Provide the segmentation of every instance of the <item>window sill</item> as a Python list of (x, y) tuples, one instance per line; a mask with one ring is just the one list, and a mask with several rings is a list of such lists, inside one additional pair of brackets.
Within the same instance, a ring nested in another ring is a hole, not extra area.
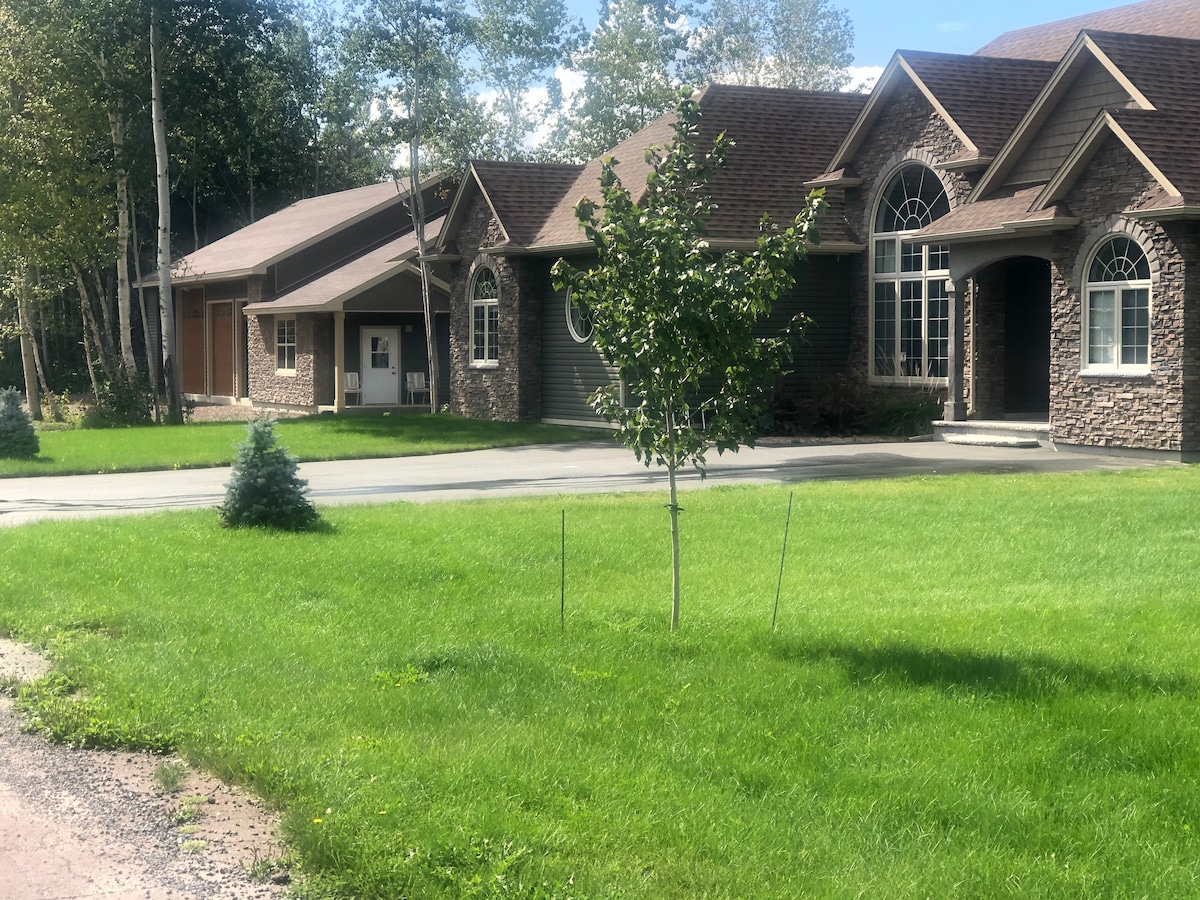
[(487, 361), (471, 361), (469, 367), (473, 369), (494, 369), (498, 368), (499, 364), (498, 360), (491, 360)]
[(1081, 370), (1080, 376), (1084, 378), (1101, 379), (1119, 379), (1149, 381), (1154, 377), (1150, 367), (1137, 367), (1113, 368), (1090, 368)]
[(928, 378), (924, 377), (877, 376), (869, 376), (868, 383), (877, 386), (905, 387), (910, 388), (948, 388), (948, 377), (934, 377)]
[(277, 369), (275, 375), (283, 377), (295, 377), (298, 371), (294, 369)]

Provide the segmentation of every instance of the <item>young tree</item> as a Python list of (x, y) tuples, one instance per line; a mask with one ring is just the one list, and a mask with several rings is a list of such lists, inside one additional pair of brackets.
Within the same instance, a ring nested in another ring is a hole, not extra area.
[(297, 459), (278, 445), (274, 433), (274, 420), (265, 416), (247, 422), (247, 438), (238, 448), (232, 467), (230, 480), (226, 486), (226, 498), (217, 511), (224, 527), (268, 527), (294, 531), (310, 528), (318, 521), (319, 513), (305, 495), (306, 481), (298, 477)]
[(39, 440), (29, 415), (20, 405), (20, 396), (14, 388), (0, 390), (0, 458), (27, 458), (35, 456), (39, 451)]
[(826, 0), (711, 0), (699, 18), (699, 26), (690, 37), (688, 54), (680, 69), (683, 78), (695, 84), (720, 83), (815, 90), (839, 90), (849, 82), (848, 67), (852, 64), (853, 26), (848, 12)]
[(680, 559), (676, 473), (689, 461), (704, 475), (706, 451), (714, 445), (719, 452), (751, 444), (768, 406), (770, 386), (791, 355), (788, 336), (761, 337), (753, 329), (793, 280), (794, 265), (815, 237), (814, 223), (824, 201), (815, 191), (789, 228), (775, 231), (764, 218), (754, 252), (713, 252), (704, 237), (704, 221), (715, 209), (705, 190), (714, 167), (723, 166), (729, 143), (722, 133), (705, 153), (696, 146), (701, 108), (694, 98), (679, 103), (673, 144), (646, 151), (653, 167), (638, 199), (620, 183), (612, 157), (603, 161), (600, 204), (584, 198), (575, 211), (598, 254), (597, 263), (584, 272), (559, 259), (553, 270), (557, 287), (570, 289), (592, 319), (596, 347), (607, 362), (617, 368), (627, 396), (616, 386), (600, 387), (590, 399), (597, 412), (613, 425), (641, 462), (666, 466), (669, 482), (673, 580), (671, 630), (678, 628), (680, 608)]

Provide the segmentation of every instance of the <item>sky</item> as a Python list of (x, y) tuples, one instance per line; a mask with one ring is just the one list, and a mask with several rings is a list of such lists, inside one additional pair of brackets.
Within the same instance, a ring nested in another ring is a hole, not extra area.
[[(894, 0), (833, 0), (833, 4), (849, 11), (855, 30), (855, 68), (884, 67), (897, 49), (969, 54), (1006, 31), (1124, 5), (1131, 0), (911, 0), (905, 3)], [(596, 26), (601, 0), (568, 0), (569, 11), (582, 18), (589, 29)]]

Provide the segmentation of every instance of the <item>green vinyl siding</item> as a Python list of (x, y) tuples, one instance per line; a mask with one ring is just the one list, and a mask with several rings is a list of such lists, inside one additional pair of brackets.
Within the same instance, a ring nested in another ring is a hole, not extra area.
[(547, 273), (543, 295), (542, 321), (543, 339), (542, 418), (549, 420), (574, 420), (596, 425), (601, 421), (588, 404), (588, 397), (599, 386), (618, 383), (616, 370), (604, 363), (591, 341), (579, 344), (568, 330), (565, 292), (553, 290)]

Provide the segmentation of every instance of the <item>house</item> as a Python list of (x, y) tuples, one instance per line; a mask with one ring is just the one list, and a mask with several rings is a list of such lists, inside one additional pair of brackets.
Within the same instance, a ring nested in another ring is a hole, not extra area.
[[(971, 56), (899, 50), (869, 96), (712, 85), (701, 94), (703, 139), (725, 130), (736, 146), (711, 185), (718, 208), (708, 226), (714, 249), (747, 247), (764, 211), (780, 222), (792, 219), (810, 188), (824, 187), (829, 205), (820, 222), (821, 237), (767, 329), (802, 311), (813, 319), (805, 349), (785, 390), (802, 391), (823, 373), (840, 373), (883, 387), (932, 389), (944, 396), (946, 437), (969, 440), (1018, 426), (1061, 448), (1200, 458), (1200, 5), (1193, 0), (1148, 0), (1002, 35)], [(462, 415), (511, 420), (594, 421), (585, 398), (597, 386), (616, 379), (592, 348), (587, 318), (550, 284), (549, 268), (557, 258), (586, 262), (591, 250), (572, 212), (580, 197), (598, 195), (599, 161), (574, 166), (473, 162), (445, 211), (434, 259), (442, 282), (449, 403)], [(244, 293), (231, 309), (256, 319), (246, 356), (260, 362), (231, 387), (253, 401), (338, 406), (336, 314), (349, 315), (344, 364), (353, 371), (373, 323), (318, 280), (277, 281), (270, 296)], [(665, 116), (612, 151), (626, 187), (644, 184), (644, 148), (671, 138), (671, 118)], [(277, 325), (296, 315), (296, 371), (311, 365), (322, 388), (290, 394), (280, 387), (290, 334)], [(227, 272), (204, 292), (206, 337), (234, 291)], [(397, 248), (385, 255), (397, 284), (411, 278), (412, 254)], [(197, 352), (215, 369), (214, 339)], [(337, 280), (331, 254), (325, 278)]]
[[(401, 407), (429, 397), (409, 395), (406, 375), (417, 372), (428, 383), (426, 332), (414, 227), (408, 208), (410, 185), (388, 182), (300, 201), (176, 261), (173, 270), (181, 386), (187, 399), (213, 403), (246, 403), (258, 406), (342, 410), (349, 404), (384, 408)], [(445, 214), (444, 186), (436, 177), (423, 185), (428, 216), (426, 240), (436, 242)], [(445, 280), (433, 278), (434, 334), (440, 334), (439, 346), (448, 349), (449, 293)]]

